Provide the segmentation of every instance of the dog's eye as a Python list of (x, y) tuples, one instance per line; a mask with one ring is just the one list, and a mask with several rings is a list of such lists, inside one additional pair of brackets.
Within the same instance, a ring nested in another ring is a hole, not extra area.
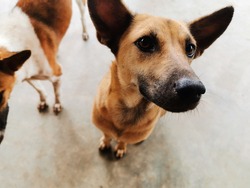
[(195, 54), (196, 50), (196, 46), (195, 45), (191, 43), (187, 43), (186, 46), (186, 50), (185, 48), (186, 52), (186, 53), (189, 58), (193, 58)]
[(156, 47), (156, 42), (154, 38), (150, 36), (146, 36), (139, 38), (135, 43), (135, 44), (141, 51), (146, 52), (154, 52)]

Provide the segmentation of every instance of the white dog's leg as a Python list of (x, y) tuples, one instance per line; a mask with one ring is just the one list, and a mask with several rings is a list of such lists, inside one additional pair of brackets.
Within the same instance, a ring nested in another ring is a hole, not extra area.
[(54, 91), (55, 99), (55, 103), (53, 109), (53, 110), (56, 115), (61, 112), (62, 108), (60, 100), (60, 86), (61, 82), (60, 77), (53, 77), (53, 78), (49, 80), (52, 82)]
[(85, 15), (86, 1), (84, 0), (76, 0), (78, 6), (80, 11), (81, 16), (82, 28), (83, 30), (82, 37), (84, 41), (88, 40), (89, 37), (87, 32), (85, 22), (85, 18), (84, 13)]
[(45, 90), (40, 81), (36, 80), (26, 80), (38, 93), (40, 97), (40, 102), (38, 106), (38, 108), (39, 112), (43, 112), (47, 111), (48, 107), (47, 103), (46, 102), (46, 94)]

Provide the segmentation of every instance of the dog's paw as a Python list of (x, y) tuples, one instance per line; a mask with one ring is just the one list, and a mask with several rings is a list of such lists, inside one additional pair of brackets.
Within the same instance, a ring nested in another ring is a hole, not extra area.
[(99, 147), (100, 152), (101, 151), (106, 151), (111, 149), (111, 148), (110, 144), (105, 143), (103, 139), (101, 139)]
[(86, 41), (89, 39), (89, 35), (87, 33), (83, 33), (82, 36), (83, 40)]
[(126, 153), (126, 150), (124, 149), (117, 149), (115, 152), (115, 157), (118, 159), (120, 159), (124, 157)]
[(45, 101), (44, 101), (40, 102), (40, 103), (37, 108), (38, 108), (38, 111), (42, 113), (43, 112), (47, 112), (49, 106), (47, 105)]
[(127, 149), (127, 144), (121, 141), (118, 141), (118, 142), (115, 148), (115, 157), (118, 159), (123, 158), (126, 153)]
[(56, 103), (53, 107), (53, 112), (54, 110), (55, 115), (57, 115), (62, 111), (62, 107), (60, 103)]

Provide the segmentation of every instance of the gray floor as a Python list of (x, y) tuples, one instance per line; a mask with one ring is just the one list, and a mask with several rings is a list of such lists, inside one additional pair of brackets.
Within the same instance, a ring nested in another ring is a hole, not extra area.
[[(207, 88), (207, 92), (198, 108), (194, 111), (182, 114), (173, 114), (169, 113), (161, 119), (150, 138), (142, 144), (128, 147), (128, 153), (124, 159), (117, 161), (111, 154), (100, 155), (98, 151), (98, 145), (101, 134), (92, 124), (90, 119), (93, 100), (98, 83), (107, 70), (113, 57), (108, 49), (97, 42), (94, 29), (89, 17), (87, 15), (87, 25), (90, 36), (88, 43), (81, 40), (81, 30), (79, 14), (75, 1), (73, 6), (74, 13), (71, 25), (62, 43), (59, 54), (59, 60), (64, 68), (64, 72), (62, 84), (62, 98), (64, 110), (59, 116), (54, 116), (51, 109), (47, 114), (39, 114), (36, 108), (38, 97), (34, 90), (25, 83), (16, 86), (10, 100), (10, 111), (8, 125), (5, 138), (0, 148), (0, 188), (54, 187), (113, 188), (127, 187), (133, 188), (250, 188), (250, 122), (249, 118), (250, 108), (250, 22), (250, 0), (224, 0), (218, 1), (196, 0), (142, 0), (125, 0), (128, 7), (135, 11), (179, 19), (188, 21), (228, 5), (233, 4), (236, 10), (234, 19), (226, 33), (200, 58), (193, 63), (193, 67)], [(0, 11), (9, 9), (16, 1), (1, 0)], [(53, 104), (52, 88), (47, 82), (45, 84), (48, 89), (49, 103)]]

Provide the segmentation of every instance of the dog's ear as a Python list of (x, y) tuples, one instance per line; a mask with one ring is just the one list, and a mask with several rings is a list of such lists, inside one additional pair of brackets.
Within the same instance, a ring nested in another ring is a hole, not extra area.
[(0, 61), (0, 71), (4, 72), (5, 73), (13, 75), (15, 72), (16, 71), (21, 68), (21, 67), (24, 63), (31, 55), (31, 51), (29, 50), (23, 50), (25, 51), (11, 53), (11, 56), (8, 57), (1, 60)]
[(129, 10), (125, 7), (121, 0), (88, 0), (89, 13), (97, 31), (97, 37), (99, 41), (103, 44), (108, 46), (115, 55), (117, 55), (116, 54), (118, 50), (118, 44), (120, 39), (122, 35), (126, 30), (128, 28), (132, 21), (133, 17)]
[(201, 18), (190, 23), (189, 26), (191, 33), (195, 39), (197, 43), (197, 52), (196, 57), (200, 56), (206, 48), (207, 48), (226, 30), (232, 19), (234, 11), (234, 8), (231, 6), (222, 9), (207, 16)]

